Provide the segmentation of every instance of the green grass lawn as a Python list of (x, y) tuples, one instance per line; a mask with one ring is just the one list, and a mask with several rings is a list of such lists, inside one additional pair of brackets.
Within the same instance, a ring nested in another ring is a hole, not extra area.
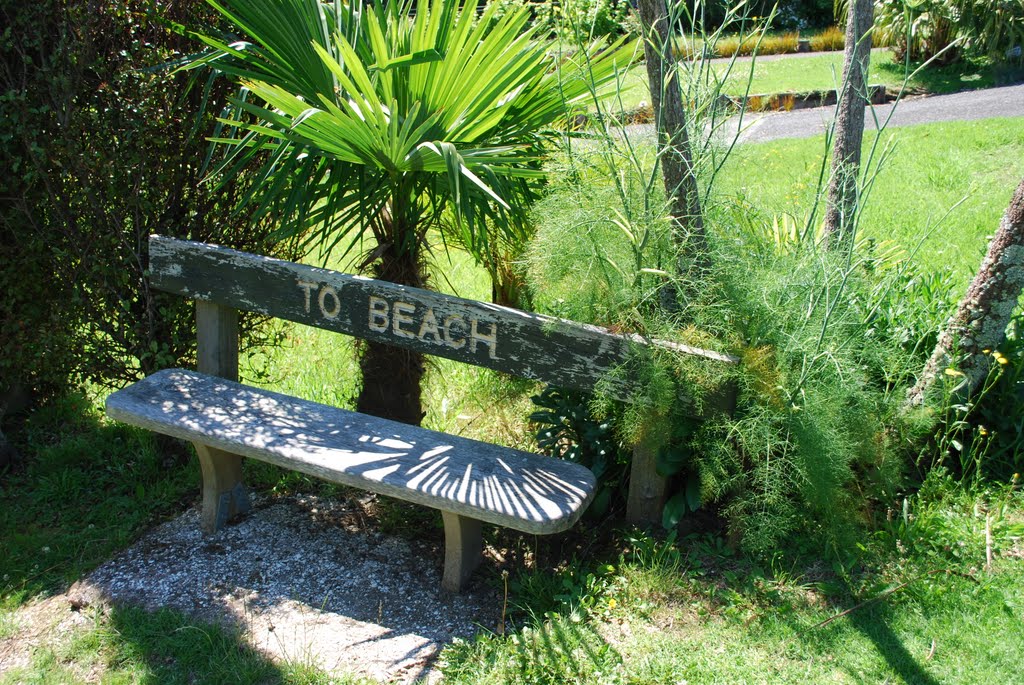
[[(513, 584), (519, 591), (514, 600), (544, 613), (518, 612), (515, 617), (525, 626), (510, 638), (484, 634), (474, 643), (457, 644), (443, 653), (446, 674), (452, 683), (905, 683), (909, 685), (944, 683), (1020, 682), (1019, 658), (1024, 648), (1024, 604), (1018, 591), (1024, 578), (1024, 493), (1006, 488), (967, 491), (940, 476), (930, 479), (932, 495), (908, 498), (903, 511), (851, 554), (851, 562), (795, 564), (779, 561), (766, 568), (734, 555), (713, 535), (692, 535), (679, 543), (659, 541), (645, 534), (617, 536), (621, 552), (557, 572), (545, 580)], [(985, 507), (989, 512), (995, 562), (985, 570)]]
[(587, 598), (588, 608), (567, 608), (533, 621), (512, 637), (483, 636), (473, 644), (460, 644), (444, 652), (446, 682), (461, 683), (883, 683), (915, 685), (945, 683), (1016, 682), (1019, 675), (1019, 656), (1024, 648), (1024, 606), (1017, 591), (1024, 576), (1021, 559), (1002, 561), (990, 572), (963, 576), (909, 572), (905, 579), (919, 578), (902, 591), (867, 604), (826, 625), (819, 624), (899, 584), (904, 577), (893, 577), (888, 585), (865, 592), (828, 589), (845, 583), (833, 575), (759, 575), (760, 571), (720, 556), (701, 557), (699, 540), (687, 540), (685, 546), (699, 551), (684, 554), (679, 565), (648, 567), (627, 556), (601, 579), (600, 590)]
[[(862, 235), (880, 240), (895, 240), (910, 252), (921, 246), (915, 258), (924, 269), (951, 269), (964, 285), (976, 270), (1017, 184), (1024, 175), (1024, 117), (1019, 118), (934, 124), (898, 128), (880, 134), (884, 145), (892, 146), (892, 155), (881, 165), (862, 220)], [(717, 188), (722, 197), (739, 203), (746, 211), (770, 223), (773, 216), (789, 215), (802, 223), (808, 215), (816, 195), (825, 140), (820, 136), (807, 139), (792, 139), (736, 147), (733, 158), (720, 177)], [(866, 133), (865, 155), (870, 148), (876, 134)]]
[[(714, 68), (719, 77), (726, 79), (722, 89), (725, 94), (739, 95), (747, 91), (746, 84), (750, 80), (749, 94), (770, 94), (786, 92), (802, 92), (834, 89), (842, 84), (843, 52), (832, 52), (807, 56), (790, 56), (772, 60), (737, 60), (730, 71), (727, 64), (718, 61)], [(906, 85), (914, 91), (939, 94), (968, 89), (985, 88), (1021, 80), (1024, 76), (1024, 71), (1003, 67), (994, 67), (982, 61), (962, 61), (948, 66), (932, 66), (920, 71)], [(895, 93), (901, 88), (908, 73), (906, 65), (894, 61), (890, 49), (878, 48), (872, 51), (870, 84), (882, 84)], [(621, 98), (623, 111), (633, 109), (642, 101), (650, 102), (644, 64), (637, 64), (623, 76)], [(913, 73), (919, 65), (911, 64), (908, 72)]]

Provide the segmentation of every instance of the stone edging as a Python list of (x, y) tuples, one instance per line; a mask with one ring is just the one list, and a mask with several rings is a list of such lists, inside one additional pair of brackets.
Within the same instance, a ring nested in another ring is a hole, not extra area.
[[(747, 111), (788, 111), (836, 105), (838, 91), (833, 89), (804, 92), (789, 92), (766, 94), (750, 94), (742, 96), (719, 95), (719, 102), (724, 108), (737, 110), (744, 106)], [(650, 105), (644, 104), (640, 107), (612, 115), (617, 122), (623, 124), (647, 124), (654, 123), (654, 116)], [(869, 85), (870, 102), (877, 105), (892, 101), (896, 98), (896, 93), (888, 90), (884, 84)], [(594, 114), (589, 113), (579, 115), (574, 119), (575, 128), (584, 127), (590, 124)]]

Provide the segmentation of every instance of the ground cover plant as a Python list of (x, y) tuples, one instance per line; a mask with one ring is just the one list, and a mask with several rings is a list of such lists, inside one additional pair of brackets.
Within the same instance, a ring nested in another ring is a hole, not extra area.
[[(972, 683), (982, 680), (1013, 681), (1023, 638), (1018, 629), (1024, 610), (1013, 587), (1022, 577), (1019, 542), (1021, 529), (1020, 494), (1007, 490), (964, 492), (938, 478), (934, 490), (907, 500), (905, 513), (894, 511), (894, 522), (845, 561), (828, 566), (781, 560), (761, 566), (733, 553), (723, 539), (708, 534), (662, 540), (641, 534), (624, 535), (617, 553), (555, 571), (547, 583), (524, 577), (518, 584), (516, 621), (524, 626), (509, 638), (488, 633), (446, 649), (441, 658), (447, 682), (515, 683), (804, 682)], [(985, 516), (976, 514), (979, 504), (1002, 511), (993, 544), (1001, 549), (989, 570), (984, 570)], [(543, 614), (532, 612), (533, 607), (549, 607)]]

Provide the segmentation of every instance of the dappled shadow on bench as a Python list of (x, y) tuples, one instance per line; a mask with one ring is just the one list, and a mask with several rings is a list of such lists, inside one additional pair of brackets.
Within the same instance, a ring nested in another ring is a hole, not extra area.
[(593, 485), (589, 473), (582, 469), (566, 475), (566, 464), (556, 460), (372, 417), (180, 370), (159, 373), (123, 391), (107, 403), (135, 416), (145, 427), (307, 473), (317, 477), (530, 532), (550, 532), (568, 527)]

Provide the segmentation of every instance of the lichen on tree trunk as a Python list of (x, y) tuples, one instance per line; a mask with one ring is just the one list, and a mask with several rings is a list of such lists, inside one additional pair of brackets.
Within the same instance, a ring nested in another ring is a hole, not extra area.
[(968, 396), (979, 389), (989, 373), (992, 355), (1005, 340), (1006, 330), (1017, 306), (1024, 283), (1024, 178), (1014, 194), (977, 274), (939, 340), (918, 381), (908, 393), (907, 403), (911, 406), (921, 405), (939, 374), (950, 368), (964, 376), (954, 391), (961, 396)]

